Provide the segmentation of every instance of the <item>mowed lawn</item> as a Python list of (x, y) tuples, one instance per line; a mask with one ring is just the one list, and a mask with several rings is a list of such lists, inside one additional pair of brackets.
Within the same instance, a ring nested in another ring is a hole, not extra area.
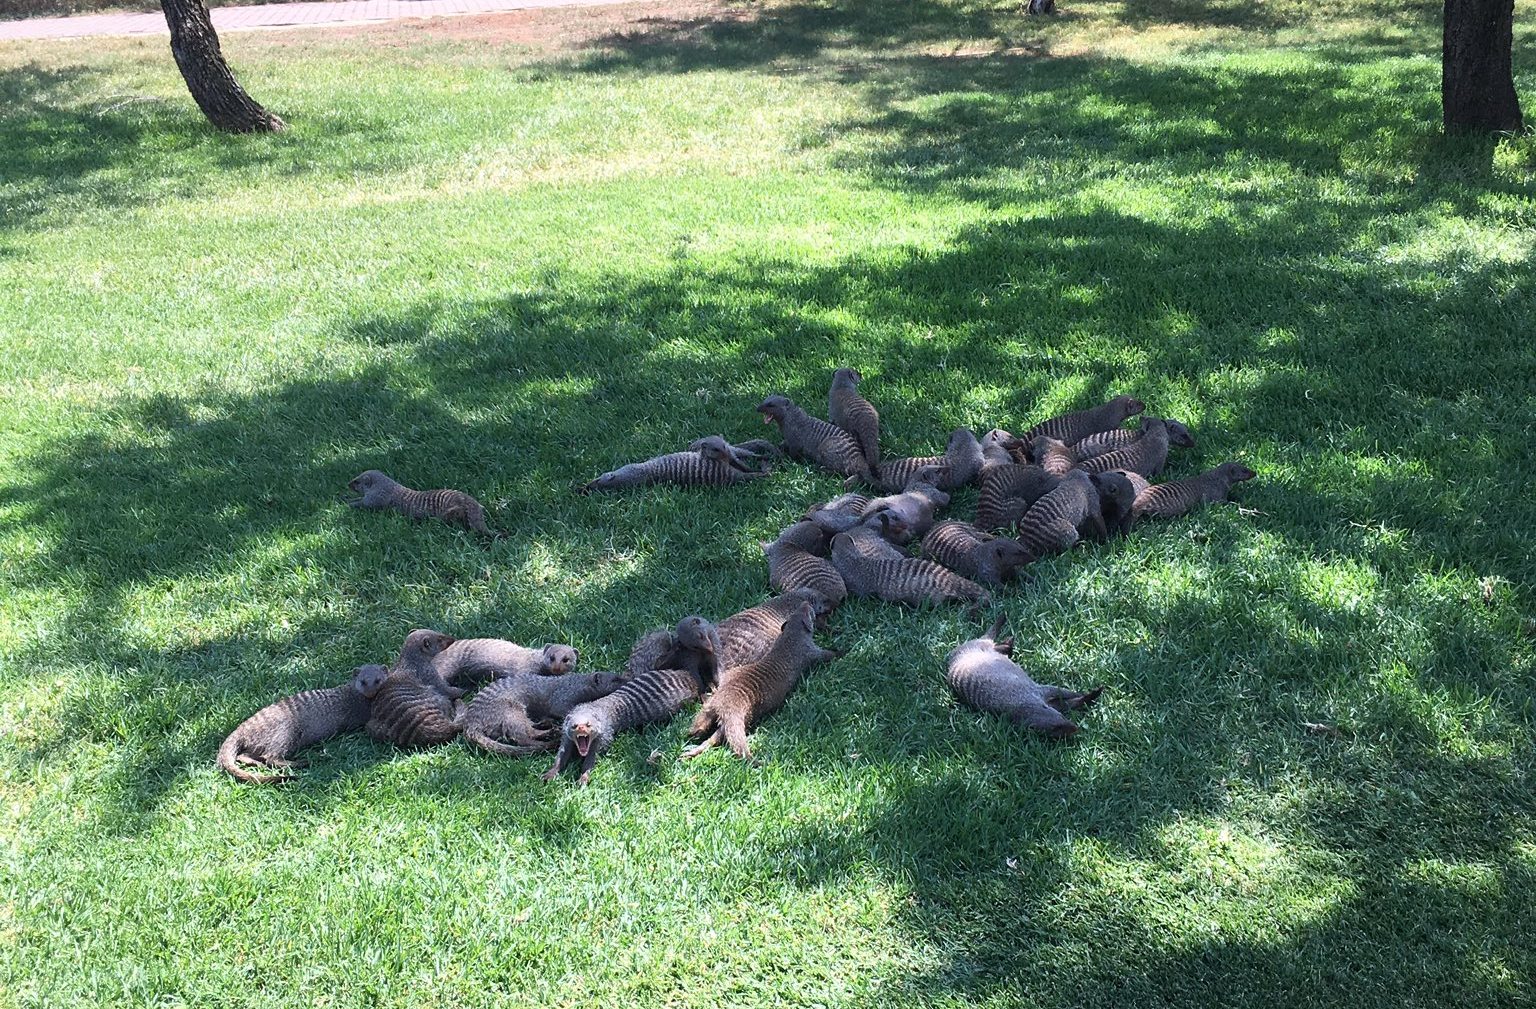
[[(1438, 6), (1065, 2), (1061, 18), (940, 0), (686, 4), (224, 38), (242, 82), (293, 126), (271, 138), (213, 135), (186, 96), (162, 39), (0, 45), (0, 1004), (257, 1006), (1258, 1005), (1446, 1006), (1528, 1003), (1535, 973), (1536, 321), (1536, 144), (1439, 139)], [(681, 764), (686, 719), (621, 739), (585, 789), (539, 781), (547, 760), (496, 760), (459, 744), (409, 755), (352, 735), (314, 751), (299, 783), (278, 790), (240, 786), (213, 767), (217, 742), (257, 706), (391, 656), (409, 628), (575, 644), (587, 669), (616, 668), (639, 633), (697, 611), (717, 620), (768, 594), (759, 544), (841, 483), (795, 463), (744, 489), (577, 497), (576, 483), (708, 433), (759, 437), (758, 399), (783, 391), (819, 413), (834, 366), (861, 368), (891, 455), (937, 452), (954, 426), (1015, 428), (1125, 392), (1192, 426), (1200, 445), (1172, 457), (1174, 477), (1240, 458), (1260, 472), (1230, 505), (1037, 565), (1032, 583), (999, 594), (1025, 665), (1045, 681), (1108, 688), (1076, 742), (1056, 746), (957, 706), (942, 683), (945, 653), (981, 626), (962, 612), (849, 602), (822, 639), (849, 654), (816, 670), (755, 738), (759, 768), (718, 752)], [(416, 487), (456, 486), (478, 495), (512, 536), (487, 547), (461, 532), (342, 506), (345, 481), (374, 466)], [(1528, 0), (1517, 11), (1516, 83), (1536, 107), (1536, 44)]]

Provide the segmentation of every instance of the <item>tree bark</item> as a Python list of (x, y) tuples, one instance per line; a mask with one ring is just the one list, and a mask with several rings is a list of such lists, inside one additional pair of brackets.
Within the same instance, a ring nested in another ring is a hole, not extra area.
[(1444, 129), (1448, 134), (1485, 133), (1521, 130), (1523, 120), (1512, 76), (1512, 35), (1514, 0), (1444, 0), (1442, 64), (1442, 101)]
[(169, 27), (173, 56), (192, 96), (209, 121), (217, 128), (232, 132), (271, 132), (284, 129), (286, 125), (282, 119), (266, 110), (241, 88), (224, 60), (205, 0), (160, 0)]

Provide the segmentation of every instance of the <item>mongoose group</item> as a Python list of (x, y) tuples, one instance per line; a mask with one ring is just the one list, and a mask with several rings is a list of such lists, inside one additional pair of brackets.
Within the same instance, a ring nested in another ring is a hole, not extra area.
[[(495, 638), (460, 639), (427, 629), (412, 630), (391, 665), (361, 665), (344, 685), (302, 692), (263, 708), (237, 727), (218, 750), (217, 764), (231, 775), (252, 783), (290, 780), (297, 750), (356, 729), (401, 748), (441, 745), (461, 736), (487, 753), (513, 757), (555, 753), (546, 781), (577, 763), (581, 785), (620, 732), (669, 720), (697, 702), (686, 760), (722, 743), (743, 759), (752, 759), (748, 735), (783, 705), (808, 669), (843, 654), (817, 645), (813, 634), (849, 596), (913, 605), (961, 602), (977, 613), (1032, 563), (1083, 543), (1128, 534), (1144, 520), (1176, 518), (1208, 502), (1220, 502), (1255, 472), (1235, 460), (1185, 479), (1155, 484), (1173, 447), (1193, 448), (1194, 436), (1179, 420), (1143, 416), (1134, 430), (1123, 426), (1146, 407), (1130, 396), (1046, 420), (1018, 435), (997, 427), (980, 438), (964, 427), (950, 433), (943, 455), (882, 458), (877, 409), (859, 392), (860, 372), (844, 367), (833, 374), (824, 421), (783, 395), (769, 395), (755, 409), (782, 433), (782, 448), (759, 438), (734, 445), (718, 434), (700, 438), (684, 450), (621, 466), (578, 488), (584, 493), (659, 484), (726, 487), (767, 477), (777, 456), (808, 461), (846, 478), (845, 494), (813, 506), (764, 547), (770, 585), (781, 594), (715, 624), (696, 614), (638, 639), (622, 672), (580, 672), (577, 650), (563, 643), (529, 647)], [(962, 705), (1001, 714), (1050, 738), (1066, 738), (1079, 730), (1065, 712), (1092, 706), (1104, 688), (1081, 691), (1038, 683), (1016, 662), (1000, 616), (986, 633), (952, 650), (945, 680)], [(495, 538), (481, 503), (459, 490), (414, 491), (374, 469), (350, 481), (356, 508), (396, 510), (414, 519), (434, 518)], [(979, 489), (973, 520), (939, 517), (954, 492), (970, 485)], [(882, 497), (858, 493), (860, 483)]]

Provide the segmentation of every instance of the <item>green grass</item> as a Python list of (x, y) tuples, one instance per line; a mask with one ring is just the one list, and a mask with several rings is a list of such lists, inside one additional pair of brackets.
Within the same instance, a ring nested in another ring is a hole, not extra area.
[[(738, 22), (639, 25), (570, 49), (480, 43), (407, 26), (340, 35), (236, 35), (224, 42), (246, 86), (294, 127), (277, 137), (218, 137), (199, 122), (160, 39), (0, 46), (0, 1005), (787, 1005), (1514, 1004), (1530, 1002), (1536, 901), (1533, 668), (1536, 146), (1441, 141), (1435, 8), (1351, 5), (1309, 18), (1287, 5), (1072, 4), (1061, 19), (1023, 19), (1013, 5), (844, 2), (743, 6)], [(355, 735), (325, 746), (293, 788), (241, 788), (213, 768), (217, 741), (256, 706), (390, 655), (411, 626), (577, 644), (589, 668), (613, 668), (639, 633), (695, 610), (719, 618), (766, 595), (760, 542), (838, 481), (795, 465), (742, 490), (577, 497), (572, 484), (706, 433), (761, 434), (751, 407), (769, 390), (819, 405), (836, 364), (859, 366), (895, 454), (937, 450), (953, 425), (1012, 427), (1125, 392), (1191, 424), (1201, 445), (1173, 459), (1175, 476), (1241, 457), (1261, 474), (1228, 506), (1040, 565), (1033, 584), (1001, 595), (1027, 667), (1049, 681), (1109, 687), (1074, 745), (1050, 745), (955, 706), (940, 678), (946, 651), (977, 628), (960, 613), (848, 603), (825, 638), (850, 654), (818, 670), (755, 738), (759, 769), (719, 753), (682, 765), (683, 721), (622, 740), (582, 791), (537, 780), (547, 762), (490, 760), (459, 745), (406, 756)], [(487, 548), (452, 530), (344, 508), (344, 481), (374, 465), (416, 486), (471, 490), (514, 535)], [(1521, 17), (1515, 63), (1528, 105), (1536, 93), (1530, 20)], [(1339, 725), (1341, 739), (1306, 734), (1307, 721)]]

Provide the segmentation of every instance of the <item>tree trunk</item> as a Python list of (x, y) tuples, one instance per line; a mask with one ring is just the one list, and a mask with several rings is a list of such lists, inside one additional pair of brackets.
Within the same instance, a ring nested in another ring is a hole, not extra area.
[(1449, 134), (1515, 131), (1522, 129), (1522, 116), (1512, 77), (1512, 33), (1514, 0), (1444, 0), (1442, 67), (1442, 98), (1444, 130)]
[(267, 111), (241, 88), (224, 60), (205, 0), (160, 0), (170, 31), (172, 52), (192, 96), (210, 122), (217, 128), (232, 132), (270, 132), (284, 129), (286, 124), (277, 116)]

